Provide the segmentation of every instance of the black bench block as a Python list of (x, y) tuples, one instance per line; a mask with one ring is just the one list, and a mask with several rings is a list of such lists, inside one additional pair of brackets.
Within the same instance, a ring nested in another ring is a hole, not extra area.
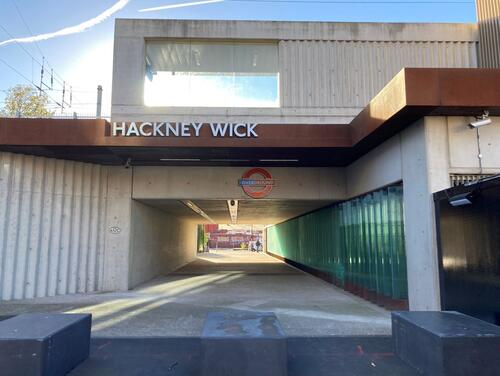
[(0, 374), (4, 376), (17, 375), (48, 375), (53, 376), (64, 375), (88, 357), (90, 342), (91, 314), (47, 314), (31, 313), (29, 314), (22, 314), (0, 322)]
[(396, 354), (403, 360), (423, 374), (437, 376), (441, 375), (460, 376), (478, 375), (485, 376), (500, 376), (500, 327), (457, 312), (414, 312), (392, 312), (392, 334)]
[(202, 374), (206, 376), (287, 376), (287, 341), (277, 318), (273, 313), (261, 312), (215, 312), (208, 314), (204, 327), (202, 337)]

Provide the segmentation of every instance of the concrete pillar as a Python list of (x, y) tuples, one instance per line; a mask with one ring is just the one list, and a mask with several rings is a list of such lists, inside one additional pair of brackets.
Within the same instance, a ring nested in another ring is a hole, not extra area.
[(106, 219), (105, 246), (103, 283), (103, 289), (107, 291), (128, 290), (129, 264), (131, 223), (132, 193), (132, 168), (127, 169), (121, 167), (109, 167), (106, 209), (107, 214)]
[(112, 121), (131, 119), (130, 114), (123, 116), (124, 112), (130, 111), (130, 108), (139, 108), (144, 106), (144, 81), (146, 60), (145, 41), (144, 36), (121, 36), (115, 33), (113, 61), (112, 98)]
[(436, 232), (434, 206), (432, 193), (449, 187), (447, 126), (445, 118), (424, 118), (402, 132), (401, 140), (402, 154), (402, 171), (404, 187), (405, 231), (405, 240), (407, 260), (409, 302), (410, 310), (440, 310), (439, 270), (438, 265)]

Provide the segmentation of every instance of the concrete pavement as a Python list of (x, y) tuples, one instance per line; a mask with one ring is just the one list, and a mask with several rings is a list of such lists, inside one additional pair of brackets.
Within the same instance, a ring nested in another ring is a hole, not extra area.
[(390, 315), (388, 311), (294, 268), (265, 254), (245, 251), (233, 251), (227, 250), (203, 254), (195, 261), (166, 276), (159, 277), (130, 291), (89, 294), (78, 294), (19, 301), (9, 301), (0, 303), (0, 316), (27, 312), (88, 312), (93, 314), (93, 335), (111, 337), (138, 336), (200, 336), (205, 317), (208, 312), (230, 310), (271, 311), (276, 313), (286, 334), (290, 336), (341, 335), (390, 335)]

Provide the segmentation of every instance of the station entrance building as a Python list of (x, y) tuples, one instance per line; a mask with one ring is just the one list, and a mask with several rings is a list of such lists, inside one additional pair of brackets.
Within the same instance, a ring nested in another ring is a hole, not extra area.
[[(364, 297), (383, 303), (406, 303), (413, 310), (437, 310), (441, 309), (433, 193), (462, 181), (500, 173), (500, 73), (499, 69), (478, 69), (478, 27), (474, 24), (378, 24), (120, 19), (116, 21), (111, 120), (0, 119), (0, 262), (1, 278), (0, 299), (7, 300), (83, 292), (127, 290), (196, 258), (196, 225), (202, 223), (266, 223), (266, 250), (275, 256)], [(480, 129), (468, 126), (477, 119), (492, 121)]]

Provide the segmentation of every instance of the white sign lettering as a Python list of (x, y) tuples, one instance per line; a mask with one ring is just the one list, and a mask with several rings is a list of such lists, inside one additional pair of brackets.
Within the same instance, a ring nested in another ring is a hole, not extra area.
[(174, 122), (112, 122), (112, 136), (137, 137), (200, 137), (203, 127), (208, 127), (212, 137), (258, 138), (256, 127), (259, 125), (255, 123), (216, 123)]

